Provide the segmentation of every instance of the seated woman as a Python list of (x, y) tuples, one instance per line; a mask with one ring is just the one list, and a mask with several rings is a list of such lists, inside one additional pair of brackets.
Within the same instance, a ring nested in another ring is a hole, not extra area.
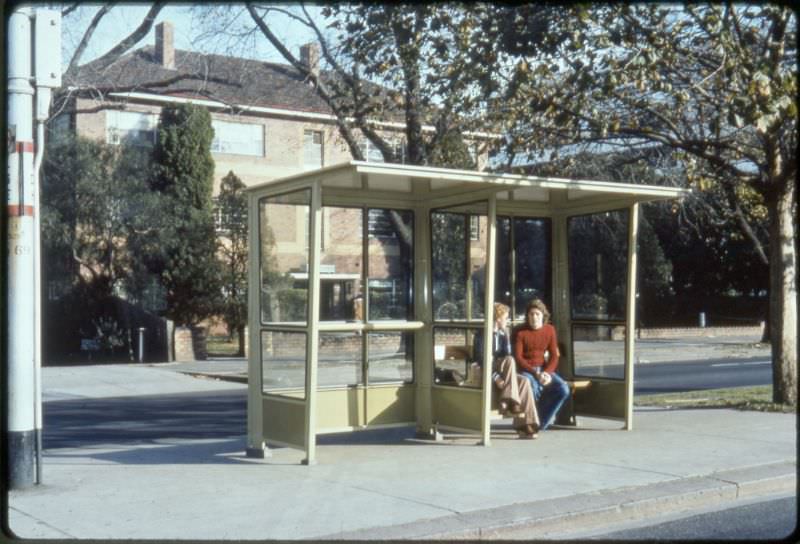
[[(534, 438), (538, 437), (539, 420), (530, 383), (516, 372), (516, 365), (512, 356), (510, 339), (507, 329), (507, 323), (509, 312), (508, 306), (496, 302), (494, 306), (493, 363), (493, 382), (500, 391), (499, 400), (501, 413), (505, 415), (510, 414), (514, 415), (514, 427), (521, 438)], [(483, 334), (475, 334), (473, 354), (479, 364), (483, 362)]]
[[(534, 299), (526, 306), (526, 324), (517, 332), (514, 345), (514, 354), (520, 374), (529, 380), (536, 400), (541, 418), (541, 430), (545, 430), (553, 423), (558, 412), (570, 394), (569, 387), (566, 383), (556, 372), (559, 360), (559, 354), (555, 329), (549, 322), (550, 315), (545, 304), (540, 299)], [(549, 353), (549, 358), (545, 362), (545, 353)]]

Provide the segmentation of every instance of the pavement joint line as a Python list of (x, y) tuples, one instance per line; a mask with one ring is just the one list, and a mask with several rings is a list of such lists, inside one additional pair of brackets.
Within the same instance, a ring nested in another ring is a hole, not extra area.
[(365, 487), (359, 486), (347, 486), (354, 489), (369, 493), (376, 494), (380, 496), (394, 499), (414, 504), (418, 504), (438, 510), (442, 510), (454, 514), (460, 514), (460, 511), (436, 504), (407, 497), (399, 495), (395, 495), (387, 493), (383, 493), (379, 491)]
[[(562, 532), (586, 529), (611, 522), (633, 521), (671, 513), (685, 512), (700, 506), (743, 500), (741, 489), (748, 486), (756, 486), (756, 492), (746, 496), (769, 495), (796, 488), (796, 462), (753, 465), (751, 471), (784, 470), (781, 474), (765, 478), (754, 476), (731, 480), (724, 477), (737, 472), (742, 473), (744, 469), (735, 469), (638, 486), (628, 486), (606, 491), (597, 491), (553, 499), (514, 504), (391, 526), (377, 527), (321, 536), (324, 539), (441, 539), (530, 538), (533, 531), (539, 531), (536, 538), (546, 538)], [(758, 483), (768, 482), (766, 489), (758, 490)], [(586, 501), (584, 505), (575, 510), (575, 505)], [(539, 511), (544, 515), (529, 514)]]
[(14, 507), (8, 505), (8, 510), (11, 511), (12, 510), (20, 515), (24, 516), (35, 521), (38, 524), (44, 526), (65, 536), (71, 539), (77, 538), (77, 537), (50, 524), (43, 520), (24, 511)]
[(591, 462), (587, 464), (618, 469), (627, 470), (649, 474), (654, 474), (662, 476), (666, 476), (674, 478), (679, 478), (683, 475), (676, 473), (664, 472), (628, 466), (617, 465), (610, 463), (599, 463)]

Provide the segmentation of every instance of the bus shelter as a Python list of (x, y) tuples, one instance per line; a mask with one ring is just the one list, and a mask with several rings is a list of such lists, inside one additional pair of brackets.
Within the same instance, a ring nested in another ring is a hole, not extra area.
[[(249, 187), (249, 268), (248, 455), (263, 456), (268, 444), (305, 450), (304, 464), (315, 464), (318, 434), (382, 427), (415, 425), (420, 435), (435, 437), (449, 430), (477, 435), (483, 445), (490, 445), (493, 420), (491, 366), (477, 363), (490, 360), (493, 303), (502, 301), (511, 308), (512, 327), (524, 323), (526, 303), (534, 297), (546, 301), (559, 337), (559, 374), (577, 387), (560, 415), (560, 423), (576, 424), (578, 415), (617, 419), (623, 429), (632, 429), (638, 203), (683, 197), (685, 190), (658, 186), (549, 178), (353, 161)], [(473, 351), (475, 335), (484, 335), (482, 358)]]

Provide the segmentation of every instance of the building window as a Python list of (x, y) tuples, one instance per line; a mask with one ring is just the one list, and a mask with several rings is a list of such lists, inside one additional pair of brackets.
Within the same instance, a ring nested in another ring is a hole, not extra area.
[(106, 123), (107, 143), (118, 145), (124, 143), (140, 146), (152, 147), (156, 143), (158, 120), (157, 114), (127, 111), (108, 110), (106, 114)]
[(397, 236), (395, 227), (389, 214), (389, 210), (370, 208), (368, 214), (368, 238), (396, 238)]
[(480, 241), (480, 217), (476, 215), (470, 215), (470, 241)]
[(264, 125), (256, 124), (231, 122), (216, 120), (211, 120), (214, 131), (214, 138), (211, 145), (211, 152), (264, 157)]
[[(383, 155), (377, 146), (367, 139), (363, 139), (359, 144), (359, 147), (364, 157), (364, 161), (385, 163)], [(403, 141), (390, 142), (390, 143), (398, 163), (405, 164), (407, 157), (407, 152)]]
[(322, 131), (308, 130), (304, 130), (303, 146), (304, 152), (303, 167), (308, 170), (323, 167), (323, 135)]

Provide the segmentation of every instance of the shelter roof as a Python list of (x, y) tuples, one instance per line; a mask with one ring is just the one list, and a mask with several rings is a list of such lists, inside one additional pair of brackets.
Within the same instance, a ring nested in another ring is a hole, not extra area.
[(661, 186), (590, 180), (571, 179), (438, 168), (423, 166), (351, 161), (251, 186), (247, 190), (251, 192), (257, 192), (273, 186), (289, 187), (312, 183), (320, 183), (323, 189), (333, 188), (357, 191), (366, 196), (372, 191), (384, 194), (395, 192), (402, 198), (410, 197), (415, 200), (428, 200), (434, 198), (467, 193), (497, 193), (499, 199), (545, 202), (551, 201), (554, 192), (564, 194), (567, 200), (577, 200), (588, 197), (628, 198), (638, 202), (682, 198), (691, 192), (687, 189)]

